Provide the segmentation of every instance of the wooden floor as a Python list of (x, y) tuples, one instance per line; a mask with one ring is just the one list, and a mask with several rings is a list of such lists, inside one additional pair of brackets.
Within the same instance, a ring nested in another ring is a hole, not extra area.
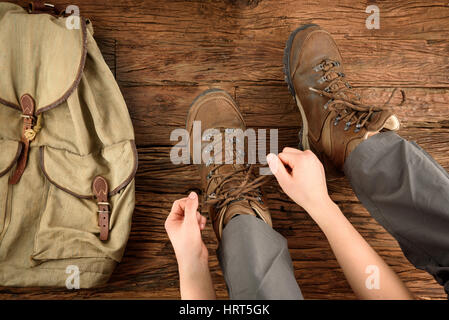
[[(377, 1), (329, 0), (315, 1), (286, 0), (144, 1), (116, 1), (77, 0), (82, 15), (92, 20), (97, 41), (125, 96), (134, 125), (139, 154), (139, 168), (136, 179), (137, 202), (130, 238), (125, 255), (108, 284), (96, 289), (71, 292), (64, 289), (20, 288), (0, 288), (0, 299), (7, 298), (179, 298), (177, 267), (172, 248), (164, 230), (164, 222), (173, 201), (186, 195), (189, 190), (201, 188), (195, 166), (175, 166), (169, 161), (170, 131), (184, 127), (189, 103), (204, 89), (215, 87), (228, 90), (239, 103), (249, 127), (279, 128), (279, 147), (297, 146), (300, 116), (284, 82), (282, 59), (285, 42), (292, 31), (303, 24), (316, 23), (333, 34), (341, 50), (347, 77), (354, 86), (360, 88), (367, 101), (381, 105), (387, 100), (394, 88), (398, 88), (391, 102), (403, 125), (401, 133), (404, 137), (417, 141), (445, 168), (449, 170), (449, 1), (412, 0), (408, 1), (385, 0), (377, 2), (380, 9), (380, 30), (369, 30), (365, 28), (366, 6)], [(267, 189), (275, 229), (287, 237), (297, 280), (306, 299), (355, 299), (323, 234), (305, 212), (280, 192), (277, 183), (273, 182)], [(427, 273), (415, 269), (403, 255), (394, 239), (373, 220), (354, 195), (347, 180), (339, 176), (330, 176), (328, 180), (331, 196), (362, 235), (398, 274), (410, 289), (421, 299), (445, 299), (443, 290)], [(215, 255), (216, 241), (209, 225), (203, 236), (210, 250), (210, 264), (218, 297), (227, 298), (226, 287)]]

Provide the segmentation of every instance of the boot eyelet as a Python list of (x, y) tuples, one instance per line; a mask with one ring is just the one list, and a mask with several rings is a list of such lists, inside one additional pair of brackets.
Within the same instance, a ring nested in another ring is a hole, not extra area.
[(327, 77), (325, 76), (323, 76), (317, 81), (320, 85), (321, 84), (327, 81)]
[(330, 103), (334, 101), (334, 99), (330, 99), (330, 101), (329, 99), (323, 107), (326, 111), (327, 110)]
[(351, 122), (346, 122), (344, 130), (347, 131), (349, 128), (351, 124)]
[(323, 63), (320, 63), (320, 64), (314, 67), (314, 71), (316, 72), (320, 72), (319, 71), (323, 70), (324, 66), (323, 67)]
[(211, 199), (216, 199), (216, 194), (214, 193), (212, 193), (208, 195), (208, 198)]
[(339, 122), (339, 121), (341, 118), (342, 117), (338, 116), (335, 118), (334, 125), (335, 126), (337, 126)]

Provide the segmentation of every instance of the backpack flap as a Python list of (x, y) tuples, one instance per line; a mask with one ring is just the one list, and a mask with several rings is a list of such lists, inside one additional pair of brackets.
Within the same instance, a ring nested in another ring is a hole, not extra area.
[(34, 98), (36, 115), (44, 111), (57, 106), (68, 98), (78, 85), (84, 68), (87, 50), (86, 24), (82, 18), (78, 29), (69, 24), (66, 25), (67, 18), (59, 18), (45, 14), (30, 14), (24, 9), (16, 5), (5, 3), (0, 3), (0, 43), (2, 43), (2, 50), (0, 54), (0, 103), (21, 111), (20, 102), (21, 97), (26, 94)]
[(96, 196), (92, 185), (97, 175), (102, 177), (108, 182), (108, 196), (111, 197), (118, 193), (121, 189), (125, 188), (134, 177), (137, 167), (137, 154), (134, 141), (129, 140), (103, 148), (99, 153), (82, 156), (67, 151), (46, 146), (40, 146), (40, 165), (44, 174), (51, 183), (58, 188), (80, 199), (94, 199)]

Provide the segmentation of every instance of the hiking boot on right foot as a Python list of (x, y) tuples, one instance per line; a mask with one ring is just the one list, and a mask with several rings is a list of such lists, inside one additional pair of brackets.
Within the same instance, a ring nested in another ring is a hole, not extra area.
[(356, 146), (372, 135), (383, 130), (398, 130), (400, 126), (398, 118), (393, 114), (380, 107), (365, 105), (361, 102), (361, 97), (345, 79), (340, 52), (332, 36), (318, 26), (313, 24), (301, 27), (291, 34), (286, 46), (284, 59), (286, 78), (290, 91), (294, 97), (299, 108), (303, 124), (301, 139), (303, 149), (311, 149), (320, 156), (325, 155), (338, 169), (342, 170), (346, 159)]

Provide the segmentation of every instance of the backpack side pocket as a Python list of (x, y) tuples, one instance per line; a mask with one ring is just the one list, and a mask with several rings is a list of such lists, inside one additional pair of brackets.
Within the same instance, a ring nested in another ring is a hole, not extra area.
[[(134, 191), (134, 177), (137, 167), (137, 156), (134, 141), (129, 140), (103, 148), (99, 153), (82, 156), (63, 150), (44, 146), (40, 148), (40, 165), (44, 175), (50, 184), (48, 196), (36, 236), (34, 246), (33, 260), (40, 262), (51, 260), (83, 258), (108, 258), (117, 262), (121, 260), (130, 230), (131, 220), (135, 202)], [(109, 220), (109, 231), (108, 240), (100, 240), (99, 212), (98, 202), (92, 188), (92, 183), (97, 176), (101, 176), (108, 182)]]

